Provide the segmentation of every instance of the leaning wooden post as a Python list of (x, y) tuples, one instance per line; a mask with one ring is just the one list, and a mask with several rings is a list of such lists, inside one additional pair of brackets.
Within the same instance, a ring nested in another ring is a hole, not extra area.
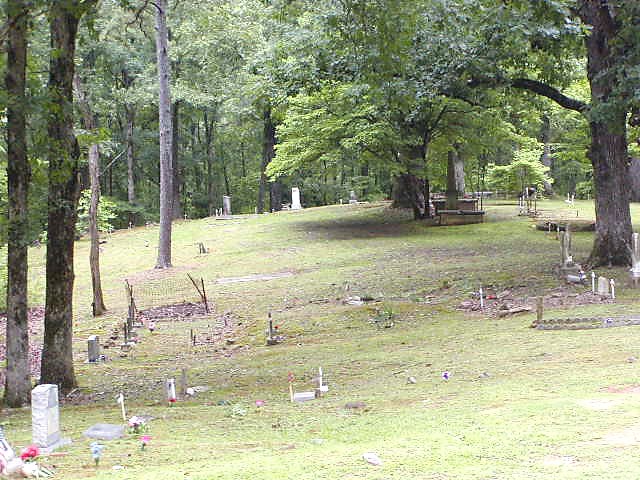
[(537, 322), (539, 323), (543, 321), (543, 320), (544, 299), (542, 296), (541, 296), (537, 298), (537, 309), (536, 307)]

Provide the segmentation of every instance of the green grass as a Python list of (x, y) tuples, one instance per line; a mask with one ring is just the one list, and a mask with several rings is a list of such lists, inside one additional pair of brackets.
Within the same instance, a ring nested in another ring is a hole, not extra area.
[[(109, 314), (97, 320), (90, 317), (91, 292), (88, 271), (88, 241), (78, 242), (76, 252), (76, 368), (82, 392), (93, 400), (81, 405), (65, 405), (60, 412), (64, 433), (75, 441), (62, 455), (44, 461), (56, 467), (59, 478), (150, 479), (407, 479), (585, 479), (628, 479), (637, 476), (640, 434), (638, 393), (613, 393), (607, 388), (638, 385), (638, 364), (627, 359), (640, 356), (640, 330), (632, 327), (584, 331), (539, 331), (530, 329), (532, 314), (499, 319), (461, 312), (456, 307), (482, 284), (499, 290), (522, 286), (531, 297), (551, 291), (561, 283), (552, 273), (560, 258), (556, 236), (533, 230), (530, 220), (516, 217), (517, 206), (490, 202), (486, 224), (437, 228), (423, 226), (383, 205), (329, 207), (261, 216), (249, 216), (229, 222), (206, 219), (175, 224), (173, 269), (162, 274), (153, 271), (158, 228), (142, 228), (115, 233), (103, 247), (102, 272)], [(102, 337), (125, 317), (124, 277), (132, 280), (142, 303), (176, 302), (192, 296), (185, 272), (204, 278), (215, 313), (208, 318), (162, 322), (153, 336), (145, 332), (133, 359), (116, 357), (103, 365), (85, 365), (86, 337), (95, 332)], [(130, 414), (152, 414), (150, 446), (142, 453), (135, 435), (107, 443), (100, 468), (93, 467), (84, 430), (94, 423), (122, 421), (114, 397), (124, 390)], [(630, 286), (625, 268), (599, 270), (618, 279), (617, 304), (558, 307), (547, 312), (548, 317), (637, 313), (638, 293)], [(170, 408), (164, 404), (163, 380), (178, 373), (188, 367), (191, 385), (208, 385), (212, 390)], [(288, 402), (287, 372), (296, 374), (298, 390), (307, 389), (316, 367), (322, 366), (331, 387), (327, 397), (301, 405)], [(204, 335), (227, 311), (237, 328), (234, 345), (188, 346), (190, 329)], [(28, 410), (4, 411), (1, 421), (9, 438), (17, 447), (28, 444), (31, 435)], [(31, 250), (31, 304), (43, 304), (44, 248)], [(573, 210), (561, 202), (546, 201), (538, 206), (557, 215), (593, 217), (593, 204), (579, 201)], [(264, 347), (265, 318), (270, 310), (288, 339), (276, 347)], [(218, 284), (216, 278), (290, 271), (295, 275), (270, 281)], [(576, 233), (573, 258), (586, 259), (591, 245), (592, 233)], [(394, 311), (394, 328), (379, 328), (371, 321), (382, 307)], [(342, 299), (355, 295), (375, 297), (379, 302), (362, 306), (343, 305)], [(385, 464), (375, 468), (362, 461), (362, 453), (376, 451)], [(160, 298), (141, 285), (146, 277), (158, 278)], [(365, 401), (365, 410), (345, 410), (345, 402)], [(212, 252), (198, 256), (196, 242), (203, 242)], [(634, 220), (640, 220), (640, 206), (633, 205)], [(446, 369), (453, 374), (448, 383), (440, 377)], [(266, 407), (255, 409), (256, 399), (266, 400)], [(417, 384), (407, 384), (407, 376), (415, 376)]]

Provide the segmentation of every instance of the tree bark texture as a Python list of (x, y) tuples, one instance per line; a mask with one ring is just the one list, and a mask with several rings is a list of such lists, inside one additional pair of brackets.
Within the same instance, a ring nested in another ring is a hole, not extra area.
[(159, 84), (159, 133), (160, 155), (160, 226), (158, 256), (155, 268), (171, 268), (171, 246), (173, 187), (172, 146), (172, 129), (171, 100), (169, 80), (168, 33), (167, 22), (167, 0), (159, 0), (156, 4), (155, 20), (156, 24), (156, 43), (157, 65)]
[[(92, 282), (93, 300), (93, 306), (92, 310), (94, 316), (100, 316), (106, 312), (101, 284), (100, 267), (100, 252), (99, 250), (100, 240), (98, 228), (98, 212), (100, 200), (100, 152), (98, 144), (90, 144), (88, 154), (88, 162), (90, 181), (91, 195), (89, 209), (90, 254), (89, 259)], [(75, 87), (78, 99), (78, 103), (83, 115), (83, 121), (85, 129), (90, 131), (97, 129), (97, 120), (91, 108), (90, 102), (81, 82), (79, 75), (76, 74), (74, 78)]]
[(464, 162), (459, 152), (459, 148), (455, 145), (448, 151), (447, 180), (446, 203), (447, 209), (453, 210), (457, 210), (458, 206), (458, 197), (464, 193), (465, 186), (464, 179)]
[(172, 156), (173, 182), (172, 219), (179, 219), (183, 218), (183, 212), (181, 194), (181, 189), (182, 177), (179, 162), (179, 110), (180, 104), (177, 100), (172, 107)]
[[(553, 159), (551, 153), (551, 127), (549, 115), (543, 115), (542, 119), (541, 136), (541, 141), (543, 145), (543, 152), (540, 158), (540, 162), (545, 166), (551, 169), (553, 163)], [(552, 185), (549, 181), (544, 181), (543, 187), (545, 195), (552, 196), (554, 195), (554, 191)]]
[(206, 109), (205, 111), (203, 120), (205, 127), (206, 172), (207, 174), (207, 189), (208, 209), (209, 215), (212, 215), (215, 207), (215, 193), (213, 177), (214, 155), (214, 149), (213, 145), (214, 135), (214, 120), (209, 121)]
[(28, 162), (26, 136), (26, 102), (25, 93), (28, 19), (28, 8), (22, 0), (7, 0), (8, 23), (9, 27), (7, 37), (7, 68), (5, 82), (7, 93), (7, 162), (8, 198), (8, 256), (7, 260), (8, 276), (7, 301), (6, 352), (7, 357), (4, 397), (5, 404), (10, 407), (20, 407), (29, 403), (31, 388), (29, 358), (27, 295), (28, 277), (28, 213), (27, 204), (30, 175), (30, 167)]
[(265, 197), (269, 182), (266, 173), (266, 168), (273, 159), (275, 155), (275, 140), (276, 130), (271, 115), (271, 108), (267, 107), (264, 112), (263, 118), (264, 124), (262, 161), (261, 164), (259, 190), (258, 189), (257, 212), (261, 214), (264, 212), (265, 202)]
[(79, 148), (73, 129), (73, 88), (75, 44), (79, 20), (88, 7), (94, 2), (75, 0), (51, 2), (49, 13), (50, 19), (51, 53), (48, 91), (50, 106), (47, 126), (49, 138), (48, 154), (49, 166), (48, 225), (46, 271), (46, 293), (44, 341), (41, 366), (41, 383), (58, 384), (63, 391), (74, 389), (77, 385), (74, 371), (72, 346), (73, 332), (72, 313), (74, 273), (73, 266), (76, 214), (79, 190), (78, 169)]
[(405, 173), (395, 176), (393, 188), (393, 208), (412, 208), (415, 220), (424, 219), (428, 214), (428, 208), (426, 203), (425, 192), (427, 191), (425, 179), (410, 173)]
[(127, 199), (129, 204), (133, 204), (136, 202), (135, 179), (135, 166), (134, 143), (134, 139), (133, 137), (134, 133), (135, 111), (131, 105), (125, 106), (126, 122), (126, 134), (125, 136), (126, 140), (127, 172)]
[(630, 188), (629, 163), (626, 134), (626, 122), (627, 112), (621, 108), (609, 113), (606, 118), (593, 110), (610, 101), (618, 82), (613, 69), (622, 54), (615, 45), (616, 37), (622, 27), (618, 21), (612, 17), (612, 12), (604, 1), (585, 0), (581, 2), (581, 13), (585, 22), (592, 26), (590, 33), (586, 40), (588, 63), (587, 70), (591, 91), (591, 110), (589, 114), (591, 137), (591, 143), (588, 155), (593, 165), (595, 188), (596, 226), (595, 240), (589, 261), (592, 266), (605, 265), (630, 265), (629, 245), (631, 245), (632, 229), (630, 210)]

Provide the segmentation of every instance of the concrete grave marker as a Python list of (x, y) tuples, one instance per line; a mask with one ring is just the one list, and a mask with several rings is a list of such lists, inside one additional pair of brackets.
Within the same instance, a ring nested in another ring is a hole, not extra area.
[(59, 414), (58, 389), (57, 385), (45, 384), (36, 386), (32, 391), (31, 401), (32, 413), (32, 431), (33, 443), (39, 447), (45, 453), (49, 453), (57, 448), (71, 443), (70, 440), (62, 438), (59, 424)]
[(99, 361), (100, 355), (100, 350), (99, 337), (96, 335), (91, 335), (88, 339), (88, 363), (95, 363)]
[(631, 250), (632, 264), (631, 274), (633, 279), (637, 279), (640, 278), (640, 236), (638, 232), (633, 233)]
[(231, 197), (224, 194), (223, 199), (223, 208), (222, 215), (225, 216), (230, 216), (232, 215), (231, 202)]
[(357, 204), (358, 202), (357, 195), (356, 197), (355, 191), (351, 190), (350, 193), (349, 205), (350, 204)]
[(110, 424), (95, 424), (85, 431), (83, 434), (86, 437), (99, 440), (106, 440), (104, 441), (114, 440), (118, 439), (124, 436), (124, 426), (120, 425)]
[(297, 210), (302, 209), (302, 207), (300, 199), (300, 192), (299, 188), (293, 186), (292, 191), (292, 196), (291, 209), (293, 210)]
[(598, 290), (597, 290), (599, 295), (604, 296), (609, 296), (609, 290), (610, 284), (606, 277), (599, 277), (597, 286)]

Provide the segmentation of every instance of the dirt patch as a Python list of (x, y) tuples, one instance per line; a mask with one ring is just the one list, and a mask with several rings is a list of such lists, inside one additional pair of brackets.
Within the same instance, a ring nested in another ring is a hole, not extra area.
[(216, 280), (216, 283), (221, 284), (225, 284), (240, 283), (258, 281), (266, 281), (283, 278), (286, 278), (294, 276), (294, 273), (290, 271), (283, 272), (279, 272), (268, 274), (260, 274), (250, 275), (239, 277), (234, 277), (220, 278)]
[(636, 394), (640, 393), (640, 385), (627, 385), (625, 386), (612, 386), (606, 387), (605, 391), (609, 393), (627, 394), (631, 393), (632, 394)]
[(640, 425), (635, 425), (623, 429), (607, 433), (598, 443), (603, 443), (609, 445), (621, 447), (638, 445), (640, 442)]
[(160, 306), (138, 311), (137, 318), (144, 323), (152, 320), (157, 321), (205, 316), (209, 315), (203, 302), (196, 303), (192, 302), (185, 302), (176, 304)]
[(622, 404), (622, 400), (618, 399), (584, 399), (576, 402), (581, 406), (590, 410), (598, 411), (609, 410), (616, 407), (621, 404)]
[(572, 456), (548, 455), (542, 459), (543, 465), (551, 467), (555, 467), (570, 466), (577, 464), (577, 459)]
[[(42, 347), (41, 342), (44, 329), (44, 317), (45, 309), (41, 306), (33, 307), (28, 310), (29, 349), (30, 374), (35, 378), (40, 378), (41, 354)], [(0, 332), (5, 333), (7, 321), (6, 313), (0, 313)], [(0, 364), (6, 360), (6, 346), (4, 340), (0, 344)], [(0, 384), (4, 384), (5, 378), (4, 369), (0, 369)]]
[[(507, 316), (511, 310), (514, 313), (535, 311), (538, 297), (531, 295), (531, 286), (520, 285), (510, 288), (497, 290), (489, 285), (484, 292), (484, 307), (482, 311), (485, 316), (496, 317)], [(562, 285), (544, 293), (544, 308), (569, 307), (592, 304), (609, 304), (613, 303), (612, 299), (595, 295), (590, 291), (584, 291), (582, 287), (576, 287), (572, 285)], [(467, 312), (481, 312), (479, 292), (474, 292), (471, 299), (463, 301), (457, 308)]]

